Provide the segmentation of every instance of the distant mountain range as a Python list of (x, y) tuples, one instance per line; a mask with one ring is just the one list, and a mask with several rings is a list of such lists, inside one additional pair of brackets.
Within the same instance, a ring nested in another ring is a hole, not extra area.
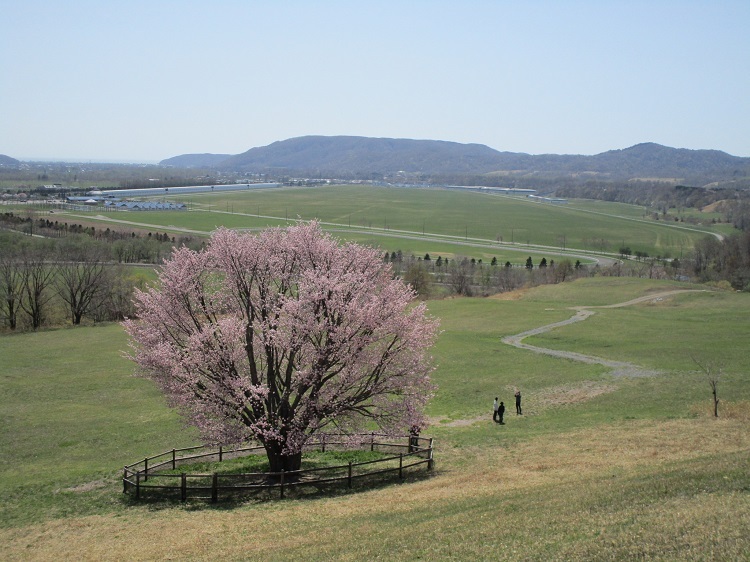
[[(653, 143), (645, 143), (619, 150), (613, 150), (590, 156), (582, 155), (530, 154), (498, 151), (484, 145), (431, 140), (396, 139), (349, 136), (305, 136), (276, 142), (266, 146), (253, 148), (241, 154), (184, 154), (161, 161), (160, 165), (181, 168), (213, 169), (227, 172), (262, 173), (277, 176), (352, 179), (382, 179), (407, 182), (416, 180), (524, 187), (581, 184), (592, 181), (619, 182), (636, 179), (660, 181), (698, 186), (713, 184), (725, 186), (750, 187), (750, 158), (738, 157), (716, 150), (693, 150), (672, 148)], [(0, 154), (0, 167), (17, 168), (22, 162)]]
[(337, 136), (306, 136), (275, 142), (266, 146), (253, 148), (238, 155), (202, 154), (178, 156), (161, 161), (160, 165), (180, 167), (207, 167), (230, 171), (346, 178), (391, 177), (400, 173), (409, 176), (526, 176), (530, 174), (545, 177), (563, 176), (574, 177), (587, 176), (614, 180), (666, 178), (675, 180), (700, 182), (744, 180), (750, 177), (750, 158), (737, 157), (718, 150), (693, 150), (672, 148), (653, 143), (644, 143), (620, 150), (613, 150), (591, 156), (577, 155), (531, 155), (523, 153), (501, 152), (480, 144), (464, 144), (444, 141)]

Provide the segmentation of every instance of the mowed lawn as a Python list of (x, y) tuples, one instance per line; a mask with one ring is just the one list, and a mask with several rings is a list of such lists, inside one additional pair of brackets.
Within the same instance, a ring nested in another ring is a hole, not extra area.
[[(429, 302), (431, 313), (440, 318), (442, 332), (435, 347), (437, 393), (427, 410), (434, 425), (424, 433), (436, 437), (436, 469), (432, 476), (348, 494), (217, 506), (197, 502), (137, 504), (121, 495), (121, 465), (162, 451), (196, 442), (195, 434), (181, 424), (149, 381), (131, 377), (132, 365), (121, 356), (127, 341), (118, 325), (0, 337), (0, 449), (0, 492), (3, 503), (0, 524), (4, 560), (66, 559), (393, 560), (630, 560), (634, 559), (737, 560), (750, 558), (750, 380), (746, 355), (748, 295), (727, 292), (688, 293), (618, 309), (601, 309), (586, 321), (532, 339), (534, 344), (627, 360), (661, 372), (657, 376), (634, 379), (615, 378), (603, 367), (538, 355), (501, 344), (500, 337), (571, 317), (571, 306), (614, 304), (688, 285), (643, 280), (589, 279), (486, 299), (453, 299)], [(722, 366), (720, 419), (712, 419), (710, 388), (687, 356), (692, 353)], [(491, 403), (497, 395), (509, 406), (504, 427), (491, 422)], [(513, 414), (513, 388), (523, 392), (524, 416)]]

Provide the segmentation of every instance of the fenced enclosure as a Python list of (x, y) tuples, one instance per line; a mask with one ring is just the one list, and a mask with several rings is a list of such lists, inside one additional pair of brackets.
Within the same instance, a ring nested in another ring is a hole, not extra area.
[(207, 473), (176, 472), (180, 468), (200, 460), (206, 462), (221, 462), (251, 455), (265, 455), (265, 449), (257, 444), (242, 446), (226, 446), (204, 445), (167, 451), (123, 467), (123, 493), (130, 494), (138, 500), (146, 497), (209, 500), (214, 503), (226, 499), (255, 494), (262, 495), (277, 492), (282, 500), (286, 494), (335, 487), (353, 489), (355, 482), (366, 481), (403, 479), (408, 472), (425, 468), (428, 472), (434, 468), (433, 439), (411, 435), (396, 438), (374, 433), (356, 436), (321, 434), (306, 444), (302, 453), (316, 451), (322, 452), (364, 450), (381, 453), (386, 456), (375, 460), (303, 469), (295, 471), (234, 473), (211, 472)]

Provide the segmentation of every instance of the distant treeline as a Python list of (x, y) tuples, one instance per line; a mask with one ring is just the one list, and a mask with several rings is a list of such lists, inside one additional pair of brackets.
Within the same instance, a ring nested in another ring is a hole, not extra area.
[(38, 163), (30, 162), (19, 168), (0, 167), (0, 182), (30, 192), (51, 193), (43, 185), (58, 184), (67, 191), (73, 186), (80, 188), (90, 188), (94, 186), (101, 188), (113, 188), (170, 187), (193, 185), (200, 182), (217, 183), (225, 179), (217, 172), (212, 170), (171, 168), (154, 165), (50, 162)]
[(464, 256), (446, 257), (427, 254), (423, 256), (405, 255), (401, 250), (383, 254), (383, 261), (390, 263), (395, 275), (402, 278), (414, 288), (421, 298), (437, 298), (448, 295), (477, 296), (487, 296), (524, 287), (561, 282), (591, 275), (594, 271), (579, 262), (567, 259), (558, 260), (542, 258), (535, 264), (529, 256), (523, 266), (514, 266), (508, 261), (502, 263), (493, 257), (488, 263), (483, 260)]
[(622, 261), (608, 267), (584, 265), (578, 260), (542, 258), (535, 264), (529, 256), (523, 266), (515, 266), (508, 262), (502, 263), (493, 257), (488, 264), (481, 259), (458, 256), (451, 258), (427, 254), (423, 257), (405, 255), (400, 251), (385, 253), (383, 259), (392, 266), (394, 273), (412, 285), (422, 298), (432, 298), (453, 294), (468, 296), (484, 296), (544, 284), (554, 284), (590, 276), (628, 276), (655, 279), (671, 279), (721, 285), (742, 291), (750, 291), (750, 231), (730, 235), (721, 240), (709, 235), (697, 243), (694, 252), (680, 260), (649, 256), (642, 252), (636, 252), (633, 260), (629, 248), (621, 248)]
[(12, 212), (0, 214), (0, 227), (15, 230), (24, 234), (41, 236), (47, 238), (63, 238), (73, 235), (84, 235), (102, 243), (111, 260), (120, 263), (160, 263), (162, 259), (170, 254), (173, 246), (186, 246), (196, 249), (203, 247), (205, 239), (188, 235), (175, 237), (167, 233), (151, 232), (141, 233), (127, 230), (97, 229), (93, 226), (85, 226), (78, 224), (51, 220), (45, 217), (37, 218), (16, 215)]
[(558, 197), (592, 199), (631, 204), (652, 208), (656, 212), (665, 214), (671, 209), (682, 210), (692, 208), (701, 209), (716, 203), (715, 211), (721, 213), (724, 221), (743, 231), (750, 229), (750, 192), (746, 190), (726, 188), (720, 189), (679, 185), (667, 185), (662, 182), (632, 182), (625, 184), (590, 182), (584, 185), (571, 185), (558, 188), (555, 192)]
[(750, 229), (743, 232), (731, 235), (720, 241), (713, 237), (707, 237), (697, 243), (690, 263), (692, 274), (698, 282), (716, 281), (724, 281), (729, 283), (735, 290), (750, 291)]

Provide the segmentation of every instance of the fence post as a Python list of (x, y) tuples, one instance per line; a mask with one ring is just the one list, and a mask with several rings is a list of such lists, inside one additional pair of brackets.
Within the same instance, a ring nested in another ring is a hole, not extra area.
[(219, 462), (222, 462), (223, 458), (223, 447), (221, 444), (219, 447)]
[(140, 500), (140, 473), (136, 471), (136, 500)]
[(127, 491), (127, 467), (124, 467), (123, 474), (123, 493), (126, 493)]
[(433, 455), (433, 438), (430, 438), (429, 443), (429, 447), (428, 466), (428, 470), (432, 470), (434, 466)]
[(321, 437), (321, 452), (325, 453), (325, 434), (322, 434)]
[(172, 451), (172, 470), (175, 470), (176, 468), (176, 451), (174, 448)]
[(186, 473), (181, 473), (181, 501), (185, 502), (187, 497), (187, 477)]
[(284, 469), (281, 470), (280, 479), (280, 498), (283, 499), (284, 497), (284, 477), (285, 473)]
[(148, 477), (148, 458), (145, 458), (144, 461), (144, 481), (147, 481)]
[(212, 476), (212, 500), (211, 498), (212, 503), (216, 503), (218, 500), (218, 476), (216, 472), (214, 472)]
[(374, 450), (374, 432), (371, 432), (371, 452), (375, 451)]
[(352, 487), (352, 461), (350, 460), (348, 464), (348, 488), (351, 489)]
[(399, 479), (403, 479), (403, 453), (400, 453), (399, 456)]

